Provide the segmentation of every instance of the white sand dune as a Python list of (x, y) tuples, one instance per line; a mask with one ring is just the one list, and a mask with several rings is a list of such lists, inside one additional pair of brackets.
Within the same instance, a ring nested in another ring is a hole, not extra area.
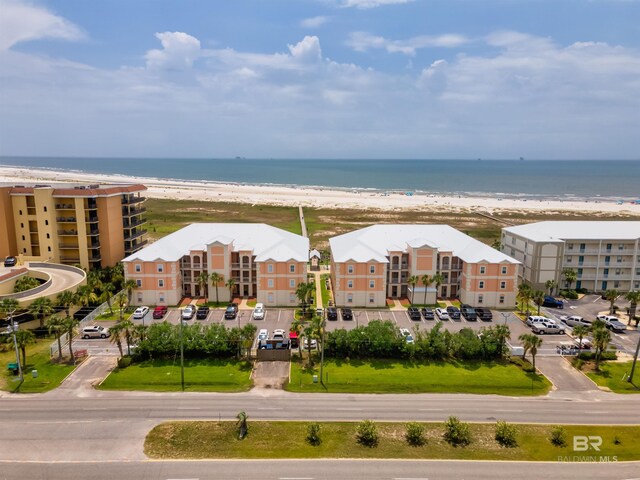
[(628, 203), (620, 205), (611, 201), (573, 201), (518, 199), (488, 197), (449, 196), (421, 194), (408, 196), (400, 192), (385, 193), (366, 191), (350, 191), (315, 188), (262, 185), (249, 185), (211, 182), (170, 180), (147, 177), (135, 177), (86, 173), (17, 167), (0, 167), (0, 183), (10, 184), (77, 183), (142, 183), (148, 187), (147, 196), (154, 198), (183, 199), (210, 201), (247, 203), (251, 204), (350, 209), (394, 210), (483, 211), (491, 212), (500, 210), (517, 211), (556, 212), (569, 211), (614, 214), (623, 216), (640, 215), (640, 205)]

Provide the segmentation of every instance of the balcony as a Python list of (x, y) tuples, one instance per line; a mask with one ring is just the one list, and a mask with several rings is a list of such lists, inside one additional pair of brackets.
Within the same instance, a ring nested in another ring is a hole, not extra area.
[(90, 217), (86, 217), (85, 220), (86, 223), (98, 223), (98, 217), (96, 216), (88, 216)]
[(126, 229), (130, 229), (143, 224), (147, 223), (147, 220), (144, 218), (137, 218), (130, 221), (123, 220), (123, 228)]
[(100, 242), (96, 242), (96, 243), (89, 245), (88, 244), (88, 249), (99, 249), (100, 247)]
[(121, 201), (122, 205), (132, 205), (141, 203), (145, 201), (147, 197), (137, 196), (128, 196), (124, 195)]
[(66, 263), (78, 263), (81, 261), (80, 260), (79, 256), (61, 256), (60, 258), (61, 262)]
[(125, 236), (124, 239), (126, 241), (131, 241), (137, 238), (141, 237), (147, 233), (147, 230), (141, 230), (134, 232), (130, 232), (129, 235)]
[(391, 270), (404, 270), (408, 269), (408, 265), (407, 263), (403, 263), (401, 264), (391, 264)]
[(125, 246), (125, 253), (130, 254), (134, 253), (144, 247), (148, 242), (148, 240), (144, 240), (144, 241), (136, 243), (136, 244), (129, 246)]
[(97, 236), (99, 235), (99, 231), (97, 228), (93, 228), (86, 232), (87, 236)]
[(147, 209), (145, 207), (133, 208), (129, 208), (125, 206), (125, 207), (122, 208), (122, 213), (123, 217), (129, 217), (137, 215), (139, 215), (146, 212)]
[(58, 230), (57, 232), (58, 236), (77, 236), (78, 234), (77, 230)]
[(75, 205), (73, 204), (57, 203), (59, 204), (55, 204), (55, 209), (58, 210), (74, 210), (75, 212)]
[(59, 223), (76, 223), (77, 220), (76, 217), (56, 217), (56, 221)]
[(64, 250), (77, 250), (79, 249), (79, 245), (69, 244), (59, 244), (59, 249)]

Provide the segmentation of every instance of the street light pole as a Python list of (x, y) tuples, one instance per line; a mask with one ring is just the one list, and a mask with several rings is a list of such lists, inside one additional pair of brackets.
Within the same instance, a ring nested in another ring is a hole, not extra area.
[(500, 312), (503, 317), (504, 321), (504, 325), (508, 324), (507, 323), (507, 320), (509, 316), (509, 313)]
[(322, 335), (321, 342), (322, 342), (321, 347), (321, 356), (320, 377), (320, 383), (324, 386), (323, 375), (324, 351), (325, 331), (326, 321), (323, 314), (323, 320), (321, 326), (321, 331)]
[(16, 359), (18, 367), (20, 382), (19, 386), (23, 383), (24, 379), (21, 362), (20, 360), (19, 351), (17, 343), (16, 335), (17, 325), (19, 324), (13, 322), (13, 314), (15, 313), (15, 309), (8, 311), (9, 315), (9, 322), (11, 326), (13, 336), (14, 348), (15, 346)]
[(183, 329), (184, 321), (181, 317), (180, 322), (180, 353), (181, 375), (181, 386), (183, 392), (184, 390), (184, 362), (183, 333)]
[(627, 380), (629, 383), (633, 383), (633, 378), (636, 364), (637, 360), (640, 350), (640, 336), (639, 334), (638, 342), (634, 356), (633, 360), (630, 374)]

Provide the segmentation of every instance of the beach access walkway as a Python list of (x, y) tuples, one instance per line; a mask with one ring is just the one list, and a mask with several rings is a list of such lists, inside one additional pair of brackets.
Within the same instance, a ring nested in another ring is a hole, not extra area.
[(302, 236), (306, 238), (308, 237), (308, 234), (304, 217), (303, 209), (302, 206), (298, 206), (299, 212), (299, 216), (301, 227)]

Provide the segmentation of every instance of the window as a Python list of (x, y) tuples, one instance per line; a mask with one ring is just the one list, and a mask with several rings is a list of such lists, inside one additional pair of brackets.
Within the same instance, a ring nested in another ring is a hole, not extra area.
[(580, 245), (580, 250), (583, 251), (585, 250), (585, 245), (586, 244), (582, 243)]
[(141, 265), (139, 264), (135, 264), (135, 272), (137, 272), (137, 273), (141, 272)]
[(505, 289), (506, 287), (506, 283), (505, 281), (501, 281), (500, 283), (500, 287), (501, 289)]
[(295, 264), (290, 264), (289, 268), (290, 272), (291, 273), (295, 273)]
[(142, 280), (140, 279), (136, 279), (136, 283), (137, 287), (140, 287), (138, 288), (142, 287)]
[(162, 264), (157, 264), (157, 272), (159, 273), (163, 273), (164, 269), (164, 265)]
[(370, 265), (370, 273), (373, 274), (375, 273), (375, 265)]
[(511, 238), (511, 243), (514, 244), (516, 244), (516, 238), (514, 237)]
[(47, 212), (47, 207), (46, 206), (42, 207), (44, 208), (44, 212)]
[(566, 258), (566, 262), (569, 263), (573, 262), (572, 261), (572, 256), (567, 256)]
[(164, 279), (158, 279), (158, 286), (159, 288), (163, 288), (164, 286)]
[(375, 288), (375, 280), (370, 280), (369, 283), (369, 288), (371, 288), (371, 289)]
[(347, 297), (347, 303), (353, 303), (353, 298), (352, 294), (349, 294)]
[(500, 295), (499, 298), (499, 302), (500, 304), (504, 304), (505, 299), (504, 295)]
[(48, 232), (46, 235), (47, 240), (48, 239), (50, 239), (50, 235)]
[(49, 224), (48, 220), (45, 220), (45, 225), (48, 226)]
[(373, 303), (375, 302), (375, 298), (374, 295), (370, 295), (369, 298), (369, 303)]
[(478, 287), (479, 289), (483, 289), (484, 287), (484, 281), (480, 281)]
[(24, 228), (24, 223), (21, 223), (21, 228)]
[(510, 255), (513, 256), (515, 255), (515, 249), (511, 248), (510, 251)]
[(348, 265), (348, 273), (351, 274), (354, 272), (354, 268), (353, 265)]
[(268, 297), (267, 299), (268, 303), (273, 304), (274, 302), (274, 294), (272, 293), (268, 293)]
[(573, 243), (570, 243), (568, 244), (567, 245), (568, 250), (573, 250)]
[(273, 273), (273, 264), (268, 264), (267, 267), (267, 272), (269, 273)]
[(609, 251), (612, 249), (612, 245), (613, 244), (609, 243), (607, 244), (606, 245), (606, 250)]
[(137, 297), (137, 299), (138, 303), (142, 303), (143, 301), (142, 295), (140, 293)]
[(621, 263), (622, 261), (622, 256), (617, 256), (617, 263)]
[(290, 279), (290, 288), (295, 288), (295, 279)]
[(272, 288), (274, 287), (274, 283), (273, 279), (268, 279), (268, 288)]
[(51, 246), (48, 246), (48, 251), (51, 252)]
[(19, 210), (19, 215), (22, 215), (23, 214), (22, 210)]
[(482, 304), (483, 302), (483, 295), (479, 295), (478, 298), (478, 304)]
[(506, 275), (507, 273), (507, 268), (506, 266), (502, 266), (501, 269), (501, 274)]
[(160, 293), (159, 296), (159, 303), (164, 303), (165, 301), (164, 293)]
[(614, 288), (619, 288), (620, 286), (620, 282), (618, 281), (614, 281)]
[(23, 248), (23, 253), (26, 253), (27, 252), (26, 248)]
[(485, 274), (486, 271), (486, 267), (485, 266), (481, 266), (480, 269), (480, 274)]
[(621, 269), (616, 269), (615, 273), (617, 274), (615, 275), (620, 275), (621, 273)]
[(353, 287), (353, 281), (351, 280), (350, 279), (347, 283), (347, 288), (352, 289)]
[(619, 250), (624, 250), (624, 246), (623, 244), (619, 244), (618, 247)]
[(296, 303), (297, 299), (295, 293), (290, 293), (289, 296), (289, 303)]
[(26, 239), (24, 235), (22, 235), (22, 240), (25, 241)]

